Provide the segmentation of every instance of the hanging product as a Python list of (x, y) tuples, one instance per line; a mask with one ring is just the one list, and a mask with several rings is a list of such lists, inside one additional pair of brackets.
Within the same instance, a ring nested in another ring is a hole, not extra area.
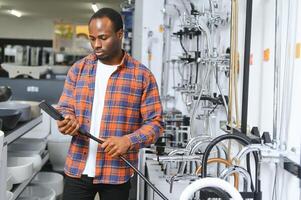
[[(222, 135), (214, 139), (207, 147), (203, 155), (202, 164), (202, 176), (204, 179), (207, 175), (207, 164), (210, 153), (214, 146), (218, 143), (224, 140), (234, 139), (244, 145), (247, 145), (251, 143), (250, 139), (246, 136), (242, 134), (224, 134), (226, 135)], [(255, 164), (255, 191), (259, 193), (260, 191), (260, 181), (258, 176), (258, 170), (260, 170), (258, 166), (259, 160), (258, 156), (256, 152), (253, 152)], [(247, 169), (250, 175), (251, 175), (251, 172), (249, 159), (247, 159)], [(251, 185), (252, 191), (254, 191), (254, 187), (252, 182), (251, 180)]]
[[(214, 163), (221, 163), (227, 166), (228, 167), (232, 165), (232, 163), (227, 160), (220, 158), (210, 158), (207, 162), (207, 164)], [(237, 173), (236, 173), (232, 175), (234, 176), (234, 186), (237, 190), (238, 189), (239, 183), (239, 177)], [(202, 166), (201, 166), (196, 170), (196, 174), (199, 174), (202, 170)]]

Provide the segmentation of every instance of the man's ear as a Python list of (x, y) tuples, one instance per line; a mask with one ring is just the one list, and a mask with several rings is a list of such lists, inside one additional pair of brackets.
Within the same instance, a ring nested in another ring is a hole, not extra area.
[(117, 31), (117, 37), (121, 40), (123, 38), (124, 30), (123, 29), (119, 29), (121, 30)]

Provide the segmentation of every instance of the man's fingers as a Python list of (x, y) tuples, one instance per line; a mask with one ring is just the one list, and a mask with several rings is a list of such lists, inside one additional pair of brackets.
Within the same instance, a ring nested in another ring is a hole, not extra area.
[(106, 147), (105, 148), (105, 152), (108, 152), (115, 148), (115, 144), (109, 141)]
[(112, 156), (113, 155), (117, 153), (118, 148), (115, 146), (113, 148), (108, 151), (108, 154)]
[(105, 141), (101, 144), (101, 148), (105, 149), (107, 147), (108, 143), (109, 142)]
[(71, 121), (68, 123), (68, 127), (69, 127), (65, 132), (68, 134), (70, 134), (76, 130), (77, 125), (78, 125), (76, 121)]
[(57, 124), (59, 128), (61, 128), (65, 126), (67, 124), (69, 124), (67, 123), (71, 120), (69, 119), (65, 119), (62, 121), (57, 121)]
[(75, 128), (69, 135), (72, 135), (73, 136), (78, 134), (78, 132), (77, 132), (79, 128), (79, 124), (77, 124)]
[(66, 134), (73, 135), (71, 136), (76, 135), (78, 134), (77, 132), (79, 128), (79, 125), (77, 121), (74, 116), (67, 115), (63, 121), (59, 121), (57, 122), (58, 126), (60, 132), (66, 135)]
[(111, 142), (110, 138), (109, 138), (105, 140), (101, 138), (100, 139), (104, 141), (102, 145), (101, 144), (101, 148), (106, 149), (107, 145), (108, 147)]
[(117, 151), (115, 152), (109, 156), (113, 157), (111, 158), (118, 158), (121, 154)]

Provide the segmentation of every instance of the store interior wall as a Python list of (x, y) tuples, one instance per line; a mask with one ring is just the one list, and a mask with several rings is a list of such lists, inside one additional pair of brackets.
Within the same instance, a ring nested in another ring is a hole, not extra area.
[[(269, 132), (272, 137), (273, 131), (273, 117), (274, 113), (273, 109), (275, 50), (275, 1), (269, 0), (267, 1), (253, 0), (253, 7), (251, 53), (250, 75), (248, 117), (248, 130), (254, 126), (259, 127), (260, 133)], [(279, 166), (277, 171), (274, 163), (264, 163), (262, 166), (262, 183), (263, 199), (273, 199), (273, 191), (275, 190), (274, 200), (278, 196), (279, 199), (295, 199), (300, 193), (298, 179), (284, 170)], [(295, 67), (293, 83), (292, 110), (290, 114), (291, 119), (285, 134), (289, 134), (286, 141), (282, 142), (289, 155), (295, 162), (300, 163), (300, 159), (295, 157), (300, 154), (300, 135), (298, 132), (298, 113), (300, 113), (300, 105), (297, 103), (300, 98), (300, 94), (296, 91), (297, 86), (301, 81), (297, 79), (299, 68)], [(181, 54), (182, 50), (179, 44), (178, 38), (171, 37), (171, 54), (166, 64), (169, 66), (168, 80), (167, 96), (171, 96), (175, 98), (173, 101), (169, 101), (165, 108), (170, 109), (175, 108), (179, 110), (184, 114), (190, 114), (179, 93), (175, 92), (173, 88), (180, 78), (179, 74), (172, 69), (178, 67), (170, 61), (177, 58), (177, 56)], [(281, 50), (281, 85), (284, 87), (283, 78), (287, 63), (284, 61), (287, 56), (287, 51), (293, 51), (289, 53), (294, 53), (294, 49), (285, 51), (287, 44), (287, 33), (291, 35), (291, 29), (288, 31), (287, 27), (288, 23), (288, 16), (291, 12), (289, 7), (289, 3), (299, 6), (296, 10), (300, 9), (300, 2), (298, 5), (294, 0), (283, 2), (283, 8), (281, 28), (282, 42), (278, 46)], [(239, 103), (242, 99), (243, 72), (245, 25), (246, 1), (239, 1), (239, 38), (238, 46), (240, 57), (240, 69), (238, 81)], [(219, 127), (219, 121), (224, 118), (219, 116), (221, 112), (216, 113), (216, 119), (211, 120), (213, 125), (216, 122), (212, 130), (216, 130), (216, 135), (221, 134)], [(176, 32), (179, 28), (179, 19), (174, 17), (174, 27), (172, 32)], [(297, 26), (296, 37), (296, 42), (300, 41), (300, 28), (297, 23), (292, 26)], [(300, 65), (300, 59), (295, 58), (290, 64), (296, 66)], [(227, 91), (227, 82), (221, 81), (223, 89)], [(181, 4), (181, 1), (170, 1), (175, 4)], [(300, 13), (296, 19), (301, 20)], [(241, 104), (240, 102), (239, 113), (241, 113)], [(229, 40), (223, 40), (226, 45)], [(280, 91), (282, 96), (284, 88)], [(278, 120), (278, 126), (282, 122)], [(296, 45), (295, 42), (290, 45)], [(274, 177), (277, 178), (276, 183)]]
[(21, 18), (17, 18), (13, 16), (1, 16), (0, 19), (0, 38), (9, 38), (30, 39), (39, 39), (52, 40), (53, 38), (54, 23), (53, 20), (49, 19), (27, 18), (28, 17)]
[[(154, 0), (152, 1), (142, 0), (135, 3), (134, 26), (134, 30), (133, 35), (134, 39), (133, 44), (133, 57), (149, 68), (155, 76), (158, 86), (162, 85), (161, 84), (161, 78), (162, 58), (163, 36), (163, 31), (160, 30), (160, 26), (163, 24), (163, 14), (161, 9), (164, 7), (164, 0)], [(159, 89), (160, 92), (160, 86)]]
[[(250, 67), (249, 107), (248, 120), (249, 127), (258, 126), (261, 132), (268, 132), (272, 135), (275, 127), (273, 127), (273, 117), (275, 113), (273, 109), (274, 96), (275, 48), (275, 11), (276, 1), (271, 0), (267, 1), (253, 0), (253, 7), (252, 39), (251, 52), (253, 55), (253, 63)], [(295, 89), (300, 82), (296, 77), (299, 71), (298, 64), (300, 65), (300, 58), (295, 57), (296, 44), (300, 41), (300, 27), (297, 22), (301, 20), (300, 14), (295, 15), (296, 10), (300, 9), (300, 2), (292, 0), (283, 2), (277, 1), (281, 6), (281, 19), (279, 23), (281, 38), (281, 42), (277, 43), (277, 47), (281, 54), (280, 72), (279, 76), (280, 80), (280, 94), (278, 110), (277, 133), (283, 135), (279, 142), (280, 148), (287, 152), (288, 157), (297, 163), (300, 163), (300, 158), (296, 155), (300, 155), (300, 142), (301, 140), (298, 122), (300, 107), (299, 103), (301, 96)], [(272, 199), (273, 189), (275, 189), (275, 198), (282, 199), (296, 199), (300, 193), (299, 183), (297, 178), (284, 170), (279, 166), (276, 171), (275, 164), (267, 163), (262, 164), (262, 173), (263, 199)], [(291, 68), (295, 69), (294, 77), (287, 82), (285, 79), (285, 75)], [(290, 90), (289, 85), (293, 86), (291, 95), (286, 95), (286, 90)], [(283, 112), (284, 107), (290, 106), (286, 112)], [(285, 119), (286, 115), (291, 120)], [(297, 21), (293, 20), (296, 16)], [(297, 38), (294, 38), (294, 32)], [(275, 181), (274, 177), (278, 178)]]

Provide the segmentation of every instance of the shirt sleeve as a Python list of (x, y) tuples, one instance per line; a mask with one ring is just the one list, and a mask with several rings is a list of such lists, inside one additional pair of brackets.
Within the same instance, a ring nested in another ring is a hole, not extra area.
[(78, 69), (76, 63), (70, 68), (70, 69), (67, 74), (67, 76), (64, 85), (63, 91), (56, 108), (64, 115), (62, 116), (71, 115), (75, 115), (74, 103), (75, 103), (74, 91), (76, 86), (77, 74)]
[(143, 125), (133, 133), (126, 135), (130, 140), (131, 144), (130, 149), (135, 149), (137, 150), (144, 147), (156, 142), (157, 138), (161, 136), (163, 132), (163, 128), (162, 113), (163, 113), (157, 84), (154, 76), (150, 73), (145, 82), (146, 82), (142, 95), (141, 100), (140, 112), (143, 119)]

